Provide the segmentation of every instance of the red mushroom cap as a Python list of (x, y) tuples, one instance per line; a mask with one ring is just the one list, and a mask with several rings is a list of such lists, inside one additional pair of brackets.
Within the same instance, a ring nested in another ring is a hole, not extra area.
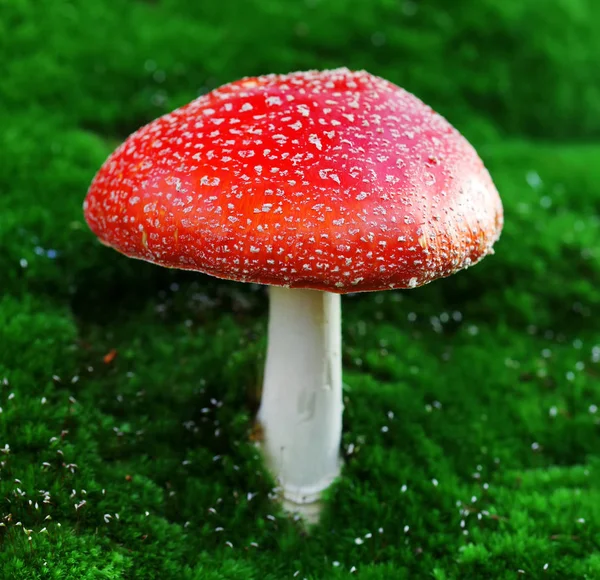
[(247, 78), (221, 87), (150, 123), (129, 137), (106, 161), (92, 182), (84, 206), (86, 221), (102, 242), (127, 255), (169, 267), (193, 270), (227, 279), (343, 293), (419, 286), (473, 264), (490, 252), (502, 229), (502, 204), (490, 177), (472, 146), (443, 118), (411, 94), (389, 82), (366, 73), (339, 69)]

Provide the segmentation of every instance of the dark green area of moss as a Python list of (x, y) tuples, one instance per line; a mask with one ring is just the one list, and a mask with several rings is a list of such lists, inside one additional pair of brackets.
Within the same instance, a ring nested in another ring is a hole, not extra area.
[[(0, 576), (7, 579), (229, 579), (336, 578), (499, 578), (587, 578), (600, 577), (600, 330), (600, 149), (599, 4), (590, 0), (413, 2), (340, 0), (234, 0), (214, 2), (103, 0), (6, 0), (0, 6)], [(506, 226), (495, 255), (473, 269), (417, 290), (344, 297), (345, 402), (344, 475), (330, 491), (322, 523), (309, 535), (268, 499), (272, 485), (249, 439), (264, 355), (266, 295), (263, 289), (167, 270), (127, 259), (99, 245), (83, 223), (80, 205), (93, 174), (116, 144), (139, 125), (217, 85), (248, 74), (341, 66), (368, 69), (403, 85), (439, 110), (472, 139), (491, 171), (505, 203)], [(103, 358), (114, 349), (117, 355), (108, 365)]]

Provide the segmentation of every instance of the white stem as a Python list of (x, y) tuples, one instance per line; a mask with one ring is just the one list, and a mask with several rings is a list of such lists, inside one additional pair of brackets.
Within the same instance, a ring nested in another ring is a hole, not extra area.
[(268, 464), (280, 482), (284, 499), (295, 504), (304, 504), (318, 501), (322, 491), (327, 488), (340, 472), (339, 450), (341, 438), (343, 404), (342, 399), (341, 344), (341, 304), (340, 295), (322, 291), (271, 287), (267, 356), (261, 405), (258, 416), (264, 435), (264, 450)]

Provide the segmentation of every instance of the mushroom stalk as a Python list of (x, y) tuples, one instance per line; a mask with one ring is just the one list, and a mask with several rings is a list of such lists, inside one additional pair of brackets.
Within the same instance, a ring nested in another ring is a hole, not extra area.
[(340, 449), (342, 422), (341, 305), (340, 295), (317, 290), (293, 289), (271, 286), (270, 291), (270, 307), (267, 355), (261, 405), (258, 416), (264, 435), (263, 449), (269, 466), (279, 481), (284, 501), (290, 509), (318, 501), (322, 491), (328, 487), (340, 472)]

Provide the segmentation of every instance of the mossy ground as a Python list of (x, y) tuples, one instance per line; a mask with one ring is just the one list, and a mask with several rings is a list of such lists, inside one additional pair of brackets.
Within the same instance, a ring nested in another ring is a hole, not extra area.
[[(8, 579), (198, 579), (461, 578), (593, 578), (600, 578), (600, 164), (600, 86), (597, 73), (600, 42), (595, 26), (600, 8), (592, 1), (459, 0), (450, 11), (444, 2), (230, 0), (221, 2), (99, 0), (3, 0), (0, 9), (0, 577)], [(98, 244), (82, 220), (81, 203), (93, 174), (116, 144), (139, 125), (213, 87), (243, 75), (341, 65), (371, 70), (405, 86), (433, 105), (472, 139), (491, 171), (505, 203), (506, 227), (495, 254), (473, 269), (417, 290), (344, 297), (344, 362), (346, 397), (343, 477), (330, 491), (322, 523), (309, 534), (268, 499), (272, 485), (250, 440), (264, 354), (266, 291), (128, 260)]]

